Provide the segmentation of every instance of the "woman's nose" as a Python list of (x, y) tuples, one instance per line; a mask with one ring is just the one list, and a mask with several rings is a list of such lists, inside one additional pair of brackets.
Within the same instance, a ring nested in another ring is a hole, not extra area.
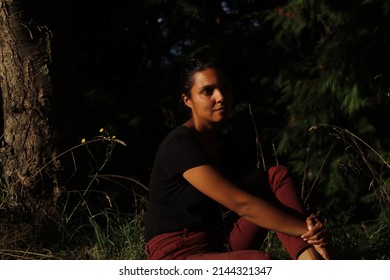
[(221, 90), (217, 88), (216, 90), (215, 88), (216, 102), (218, 103), (222, 103), (224, 99), (224, 95)]

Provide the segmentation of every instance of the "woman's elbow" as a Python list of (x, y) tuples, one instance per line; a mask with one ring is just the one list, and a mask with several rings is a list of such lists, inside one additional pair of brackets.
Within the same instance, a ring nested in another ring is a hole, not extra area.
[(246, 217), (250, 216), (251, 210), (251, 204), (248, 202), (237, 202), (239, 203), (235, 203), (231, 210), (241, 217), (245, 218)]

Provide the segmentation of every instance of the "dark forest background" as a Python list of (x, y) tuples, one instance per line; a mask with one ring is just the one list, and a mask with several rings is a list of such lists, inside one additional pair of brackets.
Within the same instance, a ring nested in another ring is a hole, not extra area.
[[(66, 1), (37, 0), (26, 1), (23, 12), (51, 31), (53, 102), (52, 123), (57, 133), (56, 142), (61, 152), (80, 144), (82, 139), (91, 139), (103, 133), (125, 142), (126, 146), (117, 144), (101, 172), (139, 182), (129, 187), (129, 180), (119, 183), (101, 180), (94, 183), (94, 188), (109, 194), (111, 200), (121, 211), (129, 213), (140, 210), (139, 200), (148, 193), (138, 185), (147, 185), (154, 154), (162, 138), (169, 131), (173, 113), (178, 123), (177, 106), (180, 93), (177, 88), (181, 67), (187, 58), (200, 54), (212, 54), (224, 60), (233, 83), (235, 95), (234, 113), (224, 127), (223, 133), (234, 137), (239, 152), (248, 155), (248, 160), (258, 160), (266, 165), (281, 164), (287, 165), (295, 175), (307, 208), (323, 217), (334, 231), (346, 225), (368, 236), (388, 229), (390, 168), (389, 164), (390, 140), (388, 125), (390, 118), (390, 50), (389, 46), (390, 2), (384, 0), (320, 1), (308, 0), (276, 1), (228, 0), (224, 1), (160, 0), (133, 1), (127, 0), (110, 1), (92, 0)], [(62, 157), (67, 191), (83, 189), (94, 167), (88, 155), (93, 154), (94, 163), (106, 160), (106, 147), (90, 145), (90, 150), (76, 149)], [(256, 136), (260, 139), (263, 157), (259, 157)]]

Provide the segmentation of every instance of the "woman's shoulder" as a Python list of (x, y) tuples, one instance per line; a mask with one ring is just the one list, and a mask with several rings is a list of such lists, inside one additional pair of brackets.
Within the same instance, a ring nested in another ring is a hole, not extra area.
[(173, 151), (188, 152), (196, 147), (200, 146), (199, 145), (198, 141), (195, 135), (189, 127), (183, 126), (179, 126), (168, 132), (160, 144), (158, 149), (160, 153), (164, 153), (168, 152), (169, 153)]
[(176, 127), (169, 132), (168, 135), (187, 134), (192, 133), (190, 128), (186, 126), (182, 125), (180, 125)]
[(178, 126), (169, 132), (165, 137), (163, 141), (163, 143), (165, 143), (173, 141), (181, 141), (193, 137), (193, 134), (190, 128), (189, 128), (185, 126), (182, 125)]
[(206, 164), (210, 163), (208, 156), (196, 136), (189, 127), (182, 126), (175, 128), (170, 132), (169, 132), (160, 145), (156, 155), (155, 161), (161, 165), (166, 169), (171, 167), (171, 173), (176, 174), (197, 165)]

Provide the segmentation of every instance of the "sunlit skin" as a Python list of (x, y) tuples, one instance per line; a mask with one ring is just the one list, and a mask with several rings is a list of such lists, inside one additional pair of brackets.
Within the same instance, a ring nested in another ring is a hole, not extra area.
[(192, 118), (188, 121), (192, 122), (197, 131), (206, 131), (215, 130), (220, 123), (228, 117), (232, 103), (232, 95), (230, 85), (224, 76), (215, 69), (211, 68), (200, 72), (195, 73), (193, 77), (193, 86), (191, 90), (191, 97), (184, 94), (182, 96), (184, 103), (192, 110)]
[[(249, 194), (245, 192), (228, 180), (218, 172), (215, 165), (202, 165), (190, 169), (184, 172), (183, 177), (196, 188), (203, 193), (247, 220), (261, 227), (299, 237), (299, 236), (314, 246), (302, 253), (303, 258), (316, 258), (318, 252), (325, 259), (329, 258), (326, 248), (326, 230), (324, 226), (315, 216), (311, 216), (305, 221), (300, 220), (284, 212), (280, 209), (260, 198)], [(191, 109), (192, 117), (182, 125), (190, 128), (195, 132), (203, 146), (217, 165), (218, 163), (217, 156), (218, 144), (215, 138), (215, 132), (221, 122), (227, 119), (231, 109), (233, 97), (229, 84), (224, 75), (220, 74), (221, 73), (212, 67), (203, 71), (197, 72), (193, 75), (193, 84), (190, 94), (182, 94), (183, 103)]]

